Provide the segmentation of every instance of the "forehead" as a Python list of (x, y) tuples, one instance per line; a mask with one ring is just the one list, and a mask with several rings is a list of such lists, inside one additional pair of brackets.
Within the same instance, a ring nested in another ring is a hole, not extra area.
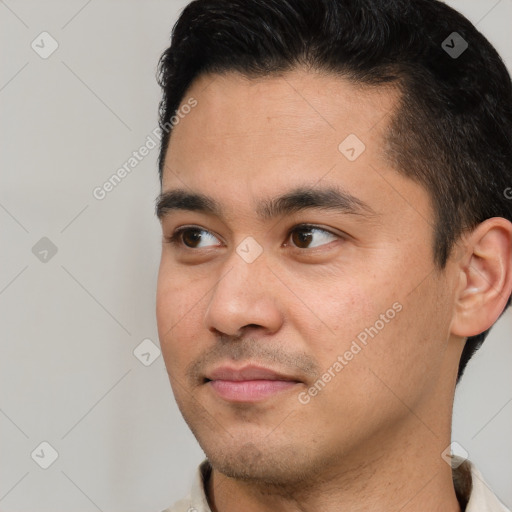
[(373, 146), (382, 145), (387, 121), (396, 108), (398, 100), (398, 91), (390, 87), (370, 87), (353, 83), (339, 76), (319, 72), (295, 70), (284, 74), (250, 79), (238, 73), (214, 74), (202, 75), (193, 82), (182, 102), (186, 103), (191, 96), (199, 103), (173, 130), (170, 142), (170, 148), (184, 137), (190, 139), (199, 128), (205, 149), (211, 149), (210, 145), (217, 145), (221, 138), (223, 148), (249, 140), (267, 143), (265, 155), (282, 147), (299, 149), (305, 144), (337, 148), (340, 142), (349, 134), (355, 134), (366, 143)]
[[(398, 174), (387, 160), (385, 152), (387, 131), (390, 120), (398, 105), (399, 92), (391, 87), (368, 87), (352, 83), (342, 77), (318, 72), (296, 70), (282, 75), (250, 79), (236, 73), (202, 75), (194, 82), (183, 99), (182, 105), (193, 97), (198, 103), (173, 129), (166, 156), (163, 174), (163, 191), (184, 186), (196, 192), (208, 192), (222, 201), (243, 209), (250, 197), (253, 205), (256, 198), (269, 197), (298, 185), (314, 186), (321, 181), (341, 187), (369, 204), (375, 199), (369, 196), (389, 192), (390, 185), (385, 177)], [(407, 186), (416, 186), (411, 181)]]

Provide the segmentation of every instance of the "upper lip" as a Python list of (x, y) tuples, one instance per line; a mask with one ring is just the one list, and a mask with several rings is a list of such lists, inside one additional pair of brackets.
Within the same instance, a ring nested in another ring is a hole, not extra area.
[(276, 380), (295, 381), (300, 382), (297, 378), (269, 368), (253, 365), (248, 365), (237, 369), (227, 366), (218, 367), (214, 369), (206, 374), (206, 380), (227, 380), (234, 381), (257, 380)]

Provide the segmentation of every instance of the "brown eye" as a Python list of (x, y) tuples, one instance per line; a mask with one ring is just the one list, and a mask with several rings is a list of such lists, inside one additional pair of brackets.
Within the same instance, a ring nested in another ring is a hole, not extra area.
[(307, 248), (307, 246), (311, 241), (313, 239), (313, 235), (311, 233), (306, 231), (307, 230), (302, 229), (301, 231), (297, 230), (292, 233), (292, 240), (295, 245), (300, 248)]
[(188, 229), (181, 232), (182, 239), (184, 243), (187, 247), (195, 248), (197, 244), (201, 241), (201, 230), (197, 229)]
[(325, 245), (331, 241), (339, 238), (339, 237), (328, 231), (315, 226), (302, 225), (293, 229), (290, 234), (290, 238), (294, 246), (301, 249), (306, 249)]
[(219, 245), (218, 243), (208, 243), (210, 239), (218, 242), (218, 239), (210, 232), (204, 229), (195, 227), (183, 227), (177, 229), (167, 241), (174, 245), (182, 248), (197, 249)]

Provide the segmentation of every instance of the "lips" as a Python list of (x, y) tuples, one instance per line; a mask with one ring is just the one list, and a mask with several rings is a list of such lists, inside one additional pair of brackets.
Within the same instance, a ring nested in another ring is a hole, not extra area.
[(227, 366), (217, 368), (208, 373), (206, 380), (212, 381), (216, 380), (237, 381), (269, 380), (276, 381), (291, 381), (300, 382), (297, 378), (264, 367), (250, 365), (239, 369), (235, 369)]
[(231, 402), (245, 403), (252, 402), (260, 402), (266, 399), (279, 395), (283, 392), (291, 389), (302, 382), (295, 377), (264, 367), (250, 365), (237, 369), (225, 366), (217, 368), (208, 373), (205, 379), (205, 384), (219, 397), (226, 401)]

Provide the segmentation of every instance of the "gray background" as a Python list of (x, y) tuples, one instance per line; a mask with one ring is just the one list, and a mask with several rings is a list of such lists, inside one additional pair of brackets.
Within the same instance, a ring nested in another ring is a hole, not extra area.
[[(159, 511), (187, 493), (196, 467), (204, 457), (176, 407), (158, 346), (155, 316), (155, 291), (160, 245), (159, 226), (153, 214), (154, 200), (159, 190), (156, 167), (157, 149), (152, 150), (103, 200), (95, 199), (91, 191), (102, 184), (145, 142), (157, 124), (157, 104), (161, 95), (154, 79), (158, 56), (165, 49), (172, 26), (185, 1), (28, 1), (0, 0), (0, 120), (2, 143), (0, 171), (0, 310), (1, 346), (0, 369), (0, 510), (4, 512), (107, 511)], [(501, 499), (512, 507), (512, 378), (510, 373), (512, 320), (510, 312), (502, 318), (476, 359), (471, 363), (456, 396), (453, 438), (467, 451)], [(476, 23), (512, 69), (512, 0), (472, 1), (462, 0), (449, 2)], [(46, 30), (60, 46), (45, 60), (30, 45), (35, 40), (44, 52), (51, 48), (49, 40), (38, 37)], [(59, 457), (45, 470), (40, 465), (51, 461), (51, 449), (39, 444), (45, 441), (55, 449)], [(141, 350), (141, 361), (133, 351), (147, 338)]]

